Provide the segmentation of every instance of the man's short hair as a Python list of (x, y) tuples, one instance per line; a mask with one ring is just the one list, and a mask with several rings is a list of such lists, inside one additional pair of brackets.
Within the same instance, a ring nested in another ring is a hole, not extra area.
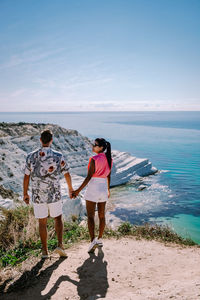
[(41, 136), (41, 140), (43, 144), (48, 144), (52, 139), (53, 135), (51, 131), (49, 130), (44, 130), (43, 132), (42, 130)]

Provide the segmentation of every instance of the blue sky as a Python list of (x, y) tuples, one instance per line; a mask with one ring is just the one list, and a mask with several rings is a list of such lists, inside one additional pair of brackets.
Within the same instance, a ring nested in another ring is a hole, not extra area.
[(59, 111), (146, 110), (200, 110), (200, 0), (194, 0), (87, 0), (18, 0), (0, 0), (0, 111)]

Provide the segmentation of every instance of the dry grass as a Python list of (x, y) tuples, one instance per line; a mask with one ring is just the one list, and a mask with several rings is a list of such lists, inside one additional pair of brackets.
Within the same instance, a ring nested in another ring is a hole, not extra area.
[(0, 220), (0, 248), (3, 250), (7, 250), (14, 247), (19, 241), (24, 242), (30, 240), (34, 241), (36, 242), (40, 236), (36, 233), (38, 232), (37, 227), (38, 227), (37, 222), (33, 214), (33, 210), (29, 207), (24, 207), (22, 206), (15, 209), (11, 209), (9, 210), (2, 208), (0, 208), (1, 219)]
[[(41, 242), (39, 237), (38, 222), (34, 217), (32, 208), (23, 206), (10, 210), (1, 208), (0, 211), (1, 215), (0, 224), (0, 267), (10, 266), (8, 265), (14, 266), (22, 262), (31, 256), (38, 255), (41, 249)], [(140, 226), (134, 226), (127, 222), (119, 225), (119, 229), (113, 230), (105, 227), (104, 238), (115, 237), (132, 236), (138, 239), (143, 238), (145, 239), (191, 246), (196, 244), (192, 240), (183, 238), (179, 236), (168, 227), (148, 224)], [(81, 226), (76, 218), (73, 216), (73, 220), (69, 223), (64, 222), (63, 242), (67, 247), (80, 240), (89, 240), (89, 234), (86, 226)], [(47, 224), (48, 228), (48, 247), (49, 251), (54, 250), (57, 245), (57, 238), (55, 232), (53, 219), (50, 217)]]
[[(29, 207), (22, 206), (12, 210), (0, 209), (1, 218), (0, 221), (0, 273), (0, 292), (12, 288), (14, 278), (22, 276), (27, 284), (27, 275), (31, 282), (33, 274), (30, 272), (26, 273), (27, 265), (30, 270), (36, 262), (39, 262), (39, 255), (41, 247), (41, 244), (38, 231), (38, 223), (33, 214), (33, 210)], [(147, 224), (142, 226), (134, 226), (127, 222), (125, 222), (119, 226), (119, 228), (115, 230), (109, 228), (105, 228), (104, 237), (106, 238), (113, 237), (118, 238), (128, 236), (138, 239), (145, 239), (177, 244), (190, 246), (195, 244), (193, 241), (181, 238), (169, 228), (156, 225), (151, 225)], [(64, 222), (64, 227), (63, 240), (65, 245), (69, 247), (74, 243), (81, 240), (88, 240), (89, 236), (87, 226), (81, 226), (78, 222), (77, 218), (74, 216), (72, 222), (68, 223)], [(57, 240), (54, 227), (54, 221), (51, 217), (48, 221), (48, 248), (50, 252), (57, 246)]]

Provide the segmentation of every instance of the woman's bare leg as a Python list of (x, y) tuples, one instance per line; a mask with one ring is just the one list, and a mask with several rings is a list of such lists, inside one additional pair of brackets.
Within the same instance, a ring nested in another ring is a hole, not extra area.
[(105, 224), (105, 208), (106, 202), (101, 202), (99, 203), (98, 204), (98, 208), (99, 224), (99, 233), (98, 237), (99, 239), (102, 238), (103, 232), (104, 232)]
[(88, 219), (88, 228), (91, 240), (91, 242), (94, 240), (95, 236), (95, 225), (94, 221), (95, 211), (96, 203), (91, 201), (86, 200), (86, 207)]

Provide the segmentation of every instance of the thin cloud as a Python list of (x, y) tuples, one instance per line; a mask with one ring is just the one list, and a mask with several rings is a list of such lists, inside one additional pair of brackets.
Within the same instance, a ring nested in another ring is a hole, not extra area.
[(63, 48), (62, 48), (55, 50), (51, 50), (44, 52), (38, 50), (26, 51), (24, 53), (20, 54), (16, 54), (11, 56), (9, 60), (5, 63), (1, 65), (0, 66), (0, 70), (15, 67), (24, 64), (36, 62), (40, 61), (49, 57), (60, 53), (66, 49)]
[(14, 91), (14, 92), (10, 94), (10, 97), (17, 97), (22, 95), (28, 90), (24, 88), (20, 88), (22, 89), (18, 89)]
[(53, 79), (39, 78), (35, 79), (33, 82), (37, 84), (42, 88), (51, 88), (61, 90), (74, 90), (80, 87), (88, 87), (95, 84), (100, 85), (109, 83), (113, 81), (113, 79), (114, 78), (101, 75), (101, 76), (93, 74), (90, 75), (90, 72), (86, 73), (80, 71), (73, 75), (69, 77), (71, 78), (67, 78), (69, 75), (62, 74), (62, 79), (59, 78), (61, 77), (55, 76), (58, 77)]

